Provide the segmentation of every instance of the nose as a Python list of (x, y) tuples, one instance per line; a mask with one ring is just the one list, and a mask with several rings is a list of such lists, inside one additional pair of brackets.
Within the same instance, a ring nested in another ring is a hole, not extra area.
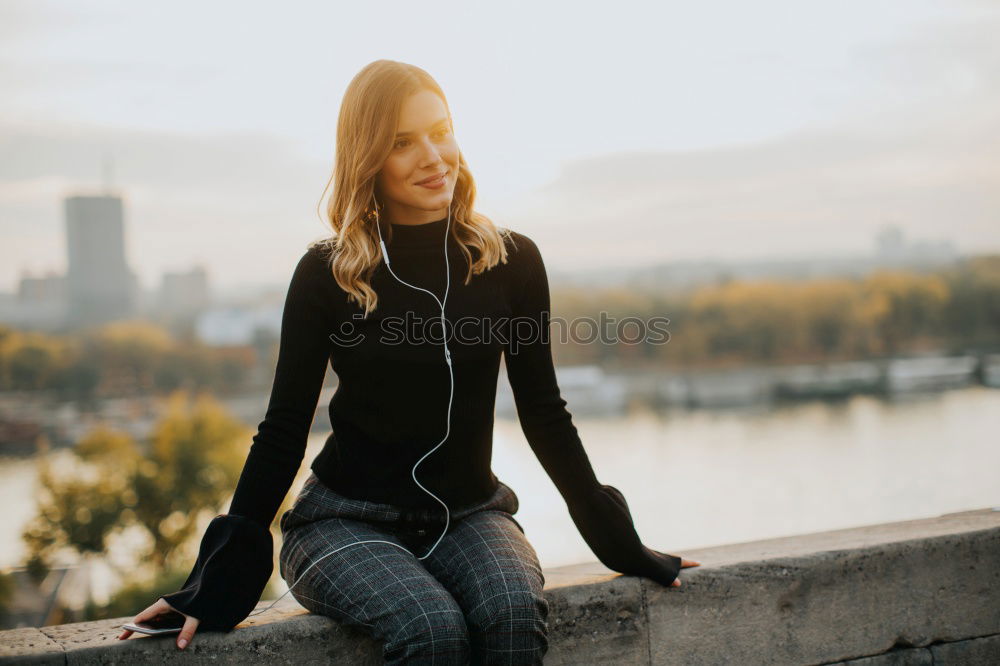
[(422, 166), (429, 166), (441, 162), (442, 160), (441, 151), (432, 141), (426, 140), (422, 142), (421, 160)]

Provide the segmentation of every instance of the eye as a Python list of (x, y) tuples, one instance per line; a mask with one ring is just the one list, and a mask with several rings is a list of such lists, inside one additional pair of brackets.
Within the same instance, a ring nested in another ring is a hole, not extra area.
[(406, 139), (399, 139), (394, 145), (394, 147), (402, 147), (401, 144), (406, 141), (408, 140)]

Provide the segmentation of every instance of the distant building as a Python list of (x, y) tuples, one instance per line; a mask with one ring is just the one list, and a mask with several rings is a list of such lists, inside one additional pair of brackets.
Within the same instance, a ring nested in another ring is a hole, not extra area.
[(943, 240), (925, 240), (913, 242), (907, 241), (902, 230), (898, 226), (886, 225), (878, 234), (876, 238), (876, 260), (879, 264), (892, 266), (903, 265), (916, 268), (928, 268), (954, 262), (958, 257), (958, 252), (951, 242)]
[(159, 306), (162, 314), (171, 315), (191, 315), (202, 311), (208, 307), (210, 300), (210, 296), (206, 271), (201, 266), (186, 272), (166, 272), (163, 276), (159, 297)]
[(861, 278), (880, 268), (888, 268), (923, 271), (936, 269), (957, 262), (962, 257), (952, 243), (945, 240), (930, 240), (908, 241), (900, 227), (889, 225), (879, 230), (874, 240), (874, 251), (862, 254), (838, 256), (806, 256), (787, 258), (767, 258), (736, 260), (675, 261), (647, 266), (629, 266), (581, 271), (551, 271), (550, 278), (554, 285), (566, 284), (584, 287), (622, 285), (639, 288), (669, 289), (686, 289), (702, 284), (723, 283), (730, 280), (753, 280), (766, 279), (801, 280), (835, 276), (853, 278)]
[(3, 320), (14, 325), (39, 326), (45, 328), (57, 328), (65, 322), (68, 303), (66, 277), (49, 270), (44, 276), (34, 276), (30, 273), (22, 272), (15, 298), (9, 307), (3, 308)]
[(199, 315), (195, 323), (195, 330), (198, 338), (207, 345), (216, 346), (225, 346), (255, 344), (261, 339), (277, 339), (280, 333), (283, 303), (279, 302), (268, 302), (250, 306), (220, 306), (208, 310)]
[(138, 284), (135, 276), (127, 265), (125, 249), (123, 206), (121, 197), (110, 195), (81, 195), (66, 198), (64, 202), (68, 257), (68, 306), (70, 323), (74, 325), (90, 325), (132, 316), (135, 312), (138, 299)]
[[(61, 331), (81, 326), (93, 326), (124, 318), (145, 317), (163, 321), (178, 319), (188, 321), (210, 309), (212, 297), (206, 269), (199, 266), (186, 271), (165, 272), (159, 289), (141, 290), (136, 274), (129, 267), (126, 254), (125, 229), (122, 197), (110, 194), (66, 196), (64, 203), (67, 256), (67, 273), (62, 275), (50, 270), (42, 276), (23, 271), (15, 292), (0, 292), (0, 323), (20, 328)], [(246, 339), (255, 337), (244, 331), (233, 336)], [(265, 338), (272, 325), (268, 323), (263, 326)]]
[(882, 262), (890, 264), (900, 262), (904, 259), (905, 247), (904, 235), (901, 229), (897, 226), (885, 226), (878, 233), (876, 237), (876, 255)]
[(44, 276), (36, 277), (24, 272), (18, 286), (18, 300), (24, 304), (35, 303), (40, 304), (66, 301), (66, 280), (65, 276), (50, 270)]

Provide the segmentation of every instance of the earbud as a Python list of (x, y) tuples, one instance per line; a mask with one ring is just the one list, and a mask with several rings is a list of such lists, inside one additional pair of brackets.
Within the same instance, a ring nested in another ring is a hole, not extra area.
[[(391, 268), (389, 255), (383, 239), (376, 206), (376, 224), (382, 256), (388, 270), (401, 283), (431, 295), (439, 305), (441, 310), (442, 328), (444, 339), (443, 344), (446, 363), (448, 367), (451, 384), (448, 407), (445, 437), (415, 463), (411, 472), (414, 481), (422, 489), (440, 502), (446, 511), (446, 521), (444, 530), (439, 538), (424, 556), (416, 556), (418, 560), (424, 560), (431, 554), (447, 533), (450, 523), (450, 511), (444, 502), (421, 484), (415, 476), (416, 468), (422, 461), (445, 442), (450, 432), (450, 420), (452, 400), (454, 393), (454, 378), (451, 355), (447, 343), (447, 333), (445, 313), (445, 306), (450, 288), (450, 263), (448, 253), (448, 239), (450, 230), (451, 208), (449, 203), (444, 247), (446, 270), (446, 288), (443, 300), (439, 300), (433, 292), (411, 284), (399, 278)], [(347, 544), (325, 554), (310, 564), (281, 596), (264, 609), (250, 613), (250, 617), (265, 612), (271, 608), (292, 589), (315, 564), (347, 547), (364, 543), (386, 543), (402, 549), (411, 554), (409, 550), (398, 544), (384, 540), (364, 540)]]

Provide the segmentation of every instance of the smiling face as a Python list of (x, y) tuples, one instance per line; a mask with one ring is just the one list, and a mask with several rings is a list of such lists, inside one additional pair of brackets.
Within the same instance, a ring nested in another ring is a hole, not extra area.
[[(459, 168), (459, 148), (453, 133), (444, 102), (434, 92), (422, 90), (407, 98), (402, 106), (393, 147), (376, 178), (376, 196), (388, 221), (399, 224), (421, 224), (445, 218), (453, 195)], [(421, 181), (438, 176), (443, 173), (444, 178), (421, 185)]]

